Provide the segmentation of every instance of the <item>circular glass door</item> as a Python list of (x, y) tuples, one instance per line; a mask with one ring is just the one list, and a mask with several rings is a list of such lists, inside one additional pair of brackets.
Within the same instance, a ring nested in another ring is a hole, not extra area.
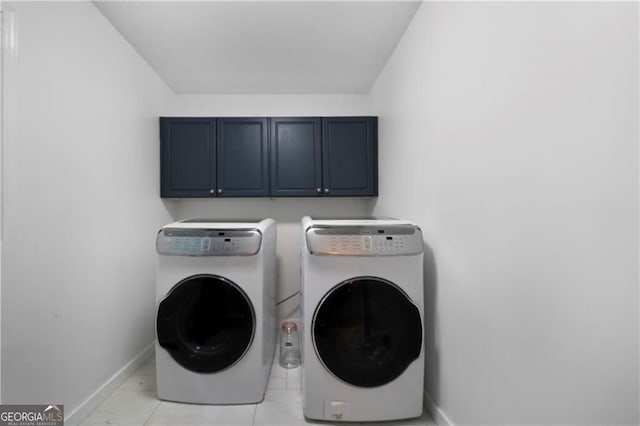
[(243, 290), (230, 280), (214, 275), (196, 275), (187, 278), (177, 284), (161, 302), (158, 307), (156, 321), (156, 330), (159, 345), (168, 351), (174, 360), (186, 369), (196, 372), (211, 373), (223, 370), (231, 366), (241, 359), (250, 346), (253, 339), (255, 327), (255, 316), (252, 304)]
[(313, 340), (316, 351), (323, 364), (336, 378), (353, 385), (363, 387), (381, 386), (392, 381), (402, 374), (411, 363), (420, 356), (422, 345), (422, 323), (419, 310), (399, 287), (388, 281), (374, 277), (356, 277), (343, 282), (334, 287), (324, 298), (315, 310), (312, 326)]

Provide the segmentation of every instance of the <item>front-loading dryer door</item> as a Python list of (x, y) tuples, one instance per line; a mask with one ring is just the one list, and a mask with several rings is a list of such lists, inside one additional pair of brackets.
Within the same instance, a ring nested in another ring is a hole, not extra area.
[(215, 275), (202, 274), (189, 277), (176, 284), (169, 293), (158, 305), (156, 321), (156, 329), (158, 344), (167, 351), (178, 364), (191, 371), (203, 373), (214, 373), (232, 366), (242, 358), (252, 343), (255, 327), (255, 315), (253, 307), (245, 292), (236, 284), (225, 278)]
[(398, 286), (386, 280), (375, 277), (357, 277), (345, 281), (332, 288), (325, 296), (315, 310), (312, 326), (313, 343), (318, 357), (330, 373), (344, 382), (361, 387), (373, 387), (385, 385), (400, 376), (413, 361), (420, 356), (423, 336), (421, 316), (418, 308)]

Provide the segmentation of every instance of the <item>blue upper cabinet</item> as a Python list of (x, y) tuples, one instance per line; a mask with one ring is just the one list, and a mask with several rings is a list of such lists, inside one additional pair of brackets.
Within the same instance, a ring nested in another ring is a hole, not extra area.
[(269, 196), (268, 175), (268, 118), (217, 118), (217, 195), (228, 197), (262, 197)]
[(271, 175), (270, 184), (272, 196), (322, 196), (322, 161), (321, 118), (290, 117), (271, 118), (270, 150), (271, 160)]
[(376, 196), (378, 192), (377, 149), (377, 117), (321, 117), (193, 118), (162, 117), (160, 121), (161, 129), (161, 196), (173, 198), (202, 197), (267, 197)]
[(268, 118), (206, 118), (160, 117), (161, 133), (161, 197), (168, 198), (211, 197), (236, 197), (269, 196), (268, 177)]
[(377, 117), (327, 117), (323, 118), (286, 117), (271, 119), (271, 196), (376, 196), (378, 191), (377, 152)]
[(377, 147), (377, 117), (327, 117), (322, 119), (322, 146), (323, 192), (325, 196), (377, 196), (378, 192)]
[(216, 120), (211, 118), (160, 118), (161, 160), (161, 197), (209, 197), (215, 192), (216, 184), (215, 166), (216, 162)]

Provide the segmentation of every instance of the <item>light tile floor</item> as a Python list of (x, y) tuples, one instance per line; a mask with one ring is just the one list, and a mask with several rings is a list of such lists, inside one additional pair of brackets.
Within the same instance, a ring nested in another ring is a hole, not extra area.
[[(153, 357), (137, 370), (108, 398), (89, 415), (80, 425), (201, 425), (221, 426), (232, 425), (246, 426), (259, 425), (281, 426), (318, 425), (327, 425), (332, 423), (310, 421), (305, 419), (302, 412), (302, 404), (300, 368), (284, 369), (274, 360), (264, 401), (260, 404), (240, 405), (202, 405), (175, 403), (158, 400), (156, 394), (155, 361)], [(435, 424), (425, 412), (421, 418), (403, 421), (370, 423), (338, 423), (344, 426), (359, 425), (375, 425), (379, 426), (394, 425), (411, 426)]]

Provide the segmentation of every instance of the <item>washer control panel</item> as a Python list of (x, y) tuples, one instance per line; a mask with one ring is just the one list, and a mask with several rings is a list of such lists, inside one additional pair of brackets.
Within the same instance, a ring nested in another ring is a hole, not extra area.
[(422, 233), (418, 227), (411, 225), (394, 225), (390, 226), (335, 226), (331, 227), (313, 226), (306, 230), (306, 241), (309, 252), (316, 255), (378, 256), (393, 256), (419, 254), (423, 252), (423, 246)]
[(254, 255), (259, 251), (262, 238), (261, 233), (257, 230), (193, 229), (180, 229), (164, 228), (158, 234), (156, 244), (157, 253), (164, 255), (185, 256), (247, 256)]

